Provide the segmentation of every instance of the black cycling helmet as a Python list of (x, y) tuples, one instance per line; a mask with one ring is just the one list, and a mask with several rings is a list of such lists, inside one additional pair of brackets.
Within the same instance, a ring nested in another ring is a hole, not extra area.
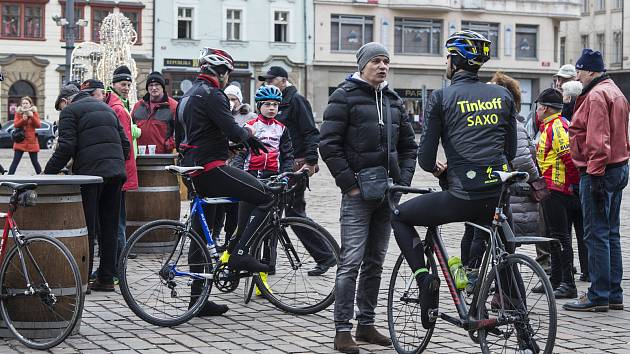
[(490, 59), (490, 49), (491, 41), (487, 39), (482, 35), (476, 32), (468, 30), (463, 30), (453, 33), (447, 40), (445, 46), (449, 55), (456, 55), (464, 59), (470, 65), (480, 67)]

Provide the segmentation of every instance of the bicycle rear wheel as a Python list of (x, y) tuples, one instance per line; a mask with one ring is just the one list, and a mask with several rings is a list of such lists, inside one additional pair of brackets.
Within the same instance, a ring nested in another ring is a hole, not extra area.
[[(261, 277), (257, 275), (253, 276), (254, 281), (263, 294), (270, 302), (283, 311), (295, 314), (314, 314), (330, 306), (334, 300), (336, 266), (339, 262), (339, 246), (332, 236), (321, 226), (307, 218), (293, 217), (287, 217), (280, 220), (280, 227), (271, 227), (253, 243), (252, 253), (265, 262), (269, 262), (275, 266), (275, 271), (268, 275), (266, 286)], [(308, 275), (308, 271), (315, 267), (317, 255), (312, 255), (299, 237), (304, 237), (311, 251), (315, 248), (321, 256), (334, 256), (334, 262), (329, 258), (320, 262), (329, 261), (331, 266), (324, 274), (315, 276)]]
[[(543, 269), (533, 259), (521, 254), (510, 254), (504, 262), (491, 269), (486, 278), (479, 295), (478, 319), (496, 319), (506, 316), (514, 318), (509, 323), (490, 329), (482, 329), (478, 331), (480, 345), (483, 353), (505, 352), (524, 352), (552, 354), (555, 342), (557, 319), (555, 299), (551, 285)], [(532, 289), (542, 283), (544, 294), (533, 293)]]
[[(179, 272), (190, 272), (212, 274), (213, 270), (212, 261), (204, 241), (193, 230), (187, 231), (184, 224), (170, 220), (157, 220), (143, 226), (134, 232), (121, 254), (118, 271), (120, 279), (120, 289), (124, 299), (132, 311), (144, 321), (159, 326), (176, 326), (193, 318), (207, 299), (212, 283), (212, 279), (195, 280), (189, 275), (182, 274)], [(163, 246), (151, 248), (151, 253), (147, 253), (147, 244), (159, 237)], [(131, 253), (136, 253), (136, 258), (128, 258)]]
[[(407, 264), (402, 253), (398, 258), (393, 268), (388, 293), (387, 311), (389, 332), (395, 349), (398, 353), (409, 354), (413, 354), (420, 353), (425, 350), (429, 343), (433, 332), (435, 324), (430, 328), (426, 329), (422, 326), (419, 301), (419, 290), (411, 270)], [(428, 266), (432, 274), (439, 275), (432, 252), (426, 251)], [(412, 281), (409, 290), (407, 290), (408, 281)]]
[[(56, 239), (42, 235), (25, 236), (24, 243), (20, 248), (16, 244), (8, 251), (0, 269), (0, 310), (5, 324), (21, 343), (30, 348), (43, 350), (56, 346), (66, 339), (75, 328), (83, 310), (84, 294), (79, 269), (74, 258), (66, 246)], [(31, 289), (27, 288), (28, 280), (30, 280)]]

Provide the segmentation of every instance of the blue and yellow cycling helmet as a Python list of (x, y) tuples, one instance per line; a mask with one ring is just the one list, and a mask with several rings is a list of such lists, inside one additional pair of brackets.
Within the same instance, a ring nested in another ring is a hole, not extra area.
[(490, 58), (490, 49), (491, 41), (487, 39), (482, 35), (476, 32), (468, 30), (462, 30), (451, 35), (447, 40), (445, 46), (449, 55), (457, 55), (463, 58), (471, 65), (480, 66), (487, 62)]
[(278, 102), (282, 101), (282, 93), (276, 86), (270, 85), (260, 86), (255, 95), (255, 102), (268, 101), (278, 101)]

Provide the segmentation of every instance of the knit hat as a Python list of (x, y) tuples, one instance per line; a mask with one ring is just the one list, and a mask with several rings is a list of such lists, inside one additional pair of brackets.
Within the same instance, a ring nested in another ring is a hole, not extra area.
[(65, 99), (73, 96), (79, 93), (79, 88), (73, 84), (70, 84), (70, 83), (63, 86), (55, 102), (54, 106), (57, 111), (61, 110), (59, 107), (60, 104), (62, 99)]
[(575, 65), (576, 69), (581, 70), (595, 72), (606, 72), (603, 59), (601, 52), (597, 51), (593, 51), (592, 49), (586, 48), (583, 49), (581, 57), (578, 60)]
[(86, 92), (91, 93), (95, 90), (100, 88), (101, 89), (105, 89), (103, 82), (95, 79), (88, 79), (83, 82), (80, 87), (81, 91), (85, 91)]
[(563, 100), (562, 93), (558, 90), (554, 88), (548, 88), (541, 92), (535, 102), (542, 105), (558, 109), (562, 109), (563, 105)]
[(384, 56), (389, 58), (389, 54), (386, 48), (381, 44), (377, 42), (370, 42), (365, 44), (357, 51), (356, 55), (359, 72), (361, 72), (370, 60), (378, 56)]
[(229, 85), (224, 89), (224, 93), (227, 95), (232, 95), (237, 97), (240, 103), (243, 103), (243, 97), (240, 88), (235, 85)]
[(574, 66), (570, 64), (564, 64), (554, 76), (556, 77), (569, 78), (575, 78), (577, 75), (576, 71), (575, 66)]
[(127, 66), (123, 65), (115, 69), (113, 76), (112, 83), (114, 83), (122, 81), (127, 81), (132, 82), (132, 77), (130, 69)]
[(161, 85), (164, 90), (166, 89), (165, 87), (166, 83), (164, 78), (160, 72), (154, 71), (148, 75), (146, 82), (146, 86), (145, 87), (148, 92), (148, 88), (149, 84), (153, 83), (157, 83)]

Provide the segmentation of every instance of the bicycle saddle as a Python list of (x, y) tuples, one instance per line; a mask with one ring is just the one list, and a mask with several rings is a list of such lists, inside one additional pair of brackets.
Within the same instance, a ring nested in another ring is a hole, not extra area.
[(494, 171), (493, 170), (492, 175), (499, 178), (503, 183), (510, 181), (524, 181), (528, 179), (530, 175), (526, 172), (517, 172), (519, 171), (511, 172)]
[(0, 182), (0, 186), (5, 186), (14, 190), (18, 192), (21, 192), (27, 190), (32, 190), (37, 188), (37, 184), (35, 183), (19, 183), (3, 181), (4, 182)]
[(173, 165), (168, 165), (170, 166), (165, 166), (165, 170), (166, 170), (177, 173), (177, 174), (182, 175), (188, 174), (195, 171), (200, 171), (204, 169), (204, 168), (200, 166), (186, 167), (177, 166)]

